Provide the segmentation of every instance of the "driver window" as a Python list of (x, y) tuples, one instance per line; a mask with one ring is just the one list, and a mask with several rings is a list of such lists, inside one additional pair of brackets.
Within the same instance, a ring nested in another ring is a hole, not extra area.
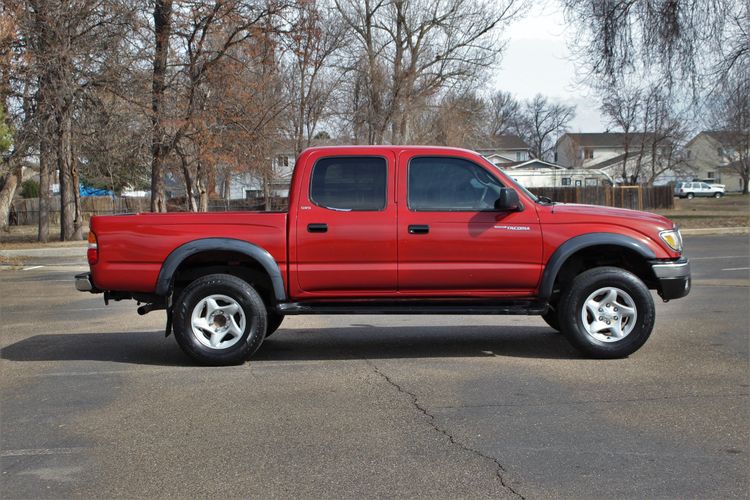
[(408, 205), (411, 210), (420, 211), (472, 211), (493, 210), (502, 185), (483, 168), (467, 160), (457, 158), (437, 157), (421, 157), (410, 160), (408, 172)]

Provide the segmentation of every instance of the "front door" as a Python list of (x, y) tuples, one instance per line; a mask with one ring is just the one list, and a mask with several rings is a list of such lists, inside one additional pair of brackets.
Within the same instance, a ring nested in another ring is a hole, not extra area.
[(535, 207), (529, 203), (519, 212), (500, 212), (493, 209), (502, 185), (493, 167), (468, 158), (433, 156), (421, 156), (417, 152), (399, 156), (400, 186), (407, 186), (399, 195), (398, 243), (399, 263), (399, 291), (414, 295), (473, 296), (525, 296), (533, 293), (539, 280), (542, 266), (542, 237)]
[(296, 216), (296, 276), (303, 296), (347, 296), (355, 292), (359, 295), (381, 295), (395, 292), (397, 277), (396, 214), (394, 201), (395, 157), (389, 150), (366, 149), (361, 156), (356, 148), (352, 148), (350, 156), (326, 156), (326, 151), (319, 151), (310, 156), (303, 174), (301, 195)]

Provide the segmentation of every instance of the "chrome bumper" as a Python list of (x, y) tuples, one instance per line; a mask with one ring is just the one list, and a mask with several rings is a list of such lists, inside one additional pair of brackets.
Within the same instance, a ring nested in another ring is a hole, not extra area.
[(83, 273), (75, 276), (75, 287), (78, 291), (85, 292), (97, 293), (98, 292), (93, 285), (91, 281), (90, 273)]
[(691, 277), (690, 264), (687, 258), (682, 257), (675, 261), (655, 261), (651, 263), (653, 272), (658, 282), (658, 292), (664, 301), (683, 297), (689, 294), (691, 286)]

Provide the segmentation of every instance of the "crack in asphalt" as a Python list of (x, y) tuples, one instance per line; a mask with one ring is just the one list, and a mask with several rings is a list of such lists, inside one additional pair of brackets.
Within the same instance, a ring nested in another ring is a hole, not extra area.
[(459, 441), (445, 429), (439, 426), (434, 415), (429, 412), (426, 407), (422, 406), (419, 402), (418, 397), (413, 393), (403, 388), (402, 386), (395, 382), (374, 363), (369, 360), (365, 360), (373, 369), (375, 373), (398, 391), (410, 397), (412, 406), (429, 419), (430, 426), (437, 432), (445, 436), (451, 444), (482, 458), (494, 462), (496, 469), (496, 476), (503, 488), (520, 499), (525, 500), (525, 497), (515, 490), (511, 485), (506, 482), (505, 474), (507, 474), (507, 470), (500, 462), (497, 458), (486, 454)]

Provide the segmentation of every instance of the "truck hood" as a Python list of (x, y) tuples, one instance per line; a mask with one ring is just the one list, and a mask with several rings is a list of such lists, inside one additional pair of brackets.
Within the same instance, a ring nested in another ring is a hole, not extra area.
[(653, 213), (635, 210), (594, 205), (576, 204), (558, 203), (545, 207), (547, 216), (543, 222), (550, 223), (593, 223), (602, 222), (602, 219), (608, 219), (613, 223), (628, 226), (637, 226), (641, 224), (649, 225), (658, 231), (670, 229), (674, 226), (673, 222), (666, 217)]

